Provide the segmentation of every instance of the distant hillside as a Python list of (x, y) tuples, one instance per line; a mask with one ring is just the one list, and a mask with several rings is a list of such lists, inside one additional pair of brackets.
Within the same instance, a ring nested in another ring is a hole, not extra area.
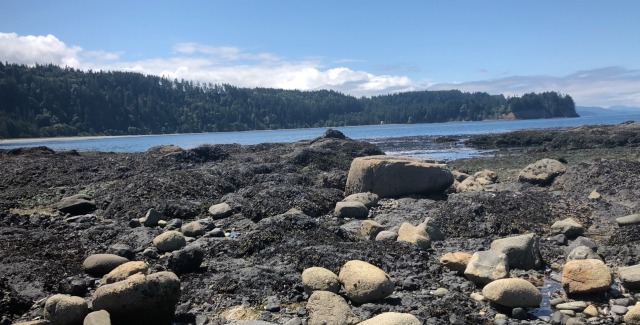
[(619, 115), (640, 114), (640, 108), (636, 107), (620, 106), (613, 106), (609, 108), (595, 107), (577, 106), (576, 109), (577, 113), (581, 116), (604, 116)]
[(506, 98), (502, 95), (490, 95), (486, 93), (464, 93), (458, 90), (406, 92), (369, 98), (357, 98), (328, 90), (306, 91), (260, 88), (251, 89), (225, 85), (178, 80), (127, 72), (106, 72), (84, 71), (50, 65), (27, 66), (0, 63), (0, 138), (106, 135), (185, 133), (287, 128), (324, 127), (389, 123), (421, 123), (512, 118), (524, 119), (578, 116), (571, 96), (550, 92)]

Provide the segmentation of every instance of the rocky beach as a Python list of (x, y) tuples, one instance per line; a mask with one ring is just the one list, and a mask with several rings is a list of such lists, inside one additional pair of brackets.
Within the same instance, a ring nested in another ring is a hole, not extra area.
[[(466, 136), (465, 146), (496, 151), (480, 157), (443, 162), (430, 159), (384, 156), (383, 146), (346, 138), (339, 132), (330, 130), (316, 139), (292, 143), (247, 145), (205, 145), (186, 150), (171, 145), (152, 148), (144, 153), (57, 152), (45, 147), (0, 150), (0, 324), (309, 324), (640, 324), (640, 200), (640, 122), (628, 122), (612, 126), (589, 126), (558, 130), (532, 130), (493, 135)], [(416, 139), (458, 146), (461, 138)]]

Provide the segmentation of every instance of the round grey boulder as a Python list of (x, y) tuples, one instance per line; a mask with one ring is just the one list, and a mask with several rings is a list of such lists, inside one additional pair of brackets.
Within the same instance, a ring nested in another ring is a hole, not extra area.
[(395, 289), (394, 284), (386, 273), (378, 267), (366, 262), (358, 260), (350, 260), (341, 269), (338, 276), (340, 281), (343, 285), (347, 297), (352, 301), (358, 303), (366, 303), (380, 300), (390, 295)]
[(45, 304), (44, 313), (45, 320), (48, 320), (50, 325), (58, 325), (77, 324), (82, 323), (88, 312), (88, 306), (86, 302), (83, 298), (79, 297), (60, 294), (56, 294), (48, 299)]
[(159, 235), (153, 239), (153, 245), (157, 248), (159, 252), (169, 252), (180, 249), (186, 245), (186, 241), (185, 236), (181, 233), (177, 231), (168, 231), (163, 233)]
[(215, 219), (220, 219), (228, 217), (232, 215), (233, 213), (233, 208), (227, 203), (219, 203), (221, 204), (216, 204), (211, 206), (208, 210), (209, 214)]
[(105, 310), (98, 310), (100, 311), (95, 311), (90, 313), (86, 316), (84, 320), (83, 325), (111, 325), (111, 319), (109, 313)]
[(340, 296), (332, 292), (326, 291), (315, 291), (309, 298), (307, 304), (307, 308), (309, 312), (308, 325), (344, 324), (355, 324), (355, 318), (348, 303)]
[(129, 261), (128, 259), (114, 254), (93, 254), (86, 258), (83, 262), (83, 268), (85, 272), (91, 275), (98, 276), (102, 276), (108, 273), (120, 265), (125, 263)]
[(104, 276), (105, 283), (112, 283), (124, 280), (130, 276), (138, 273), (145, 274), (145, 275), (149, 273), (149, 267), (147, 263), (143, 261), (130, 261), (120, 265)]
[(329, 270), (321, 267), (312, 267), (305, 269), (302, 273), (302, 284), (306, 293), (310, 295), (315, 291), (329, 291), (337, 294), (340, 288), (340, 283), (337, 275)]
[(181, 227), (181, 231), (185, 236), (190, 237), (199, 237), (205, 234), (206, 233), (206, 229), (204, 225), (200, 222), (198, 221), (194, 221), (186, 224)]
[(168, 268), (177, 274), (183, 274), (193, 272), (198, 270), (204, 259), (204, 251), (200, 246), (196, 244), (192, 244), (182, 249), (172, 252), (168, 259)]
[(517, 278), (508, 278), (493, 281), (485, 286), (482, 291), (482, 295), (492, 302), (503, 306), (512, 308), (521, 307), (534, 307), (539, 306), (542, 300), (541, 292), (532, 284), (528, 281)]

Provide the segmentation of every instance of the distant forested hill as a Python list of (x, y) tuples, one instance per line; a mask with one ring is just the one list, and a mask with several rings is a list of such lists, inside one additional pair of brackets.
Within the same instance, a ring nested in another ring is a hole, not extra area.
[(241, 88), (233, 86), (170, 79), (128, 72), (108, 72), (84, 71), (50, 65), (27, 66), (14, 64), (0, 63), (0, 138), (39, 137), (90, 135), (118, 135), (180, 133), (336, 126), (390, 123), (419, 123), (511, 118), (577, 117), (571, 96), (550, 92), (506, 98), (502, 95), (491, 95), (484, 93), (465, 93), (456, 90), (407, 92), (368, 98), (357, 98), (329, 90), (305, 91), (262, 88)]

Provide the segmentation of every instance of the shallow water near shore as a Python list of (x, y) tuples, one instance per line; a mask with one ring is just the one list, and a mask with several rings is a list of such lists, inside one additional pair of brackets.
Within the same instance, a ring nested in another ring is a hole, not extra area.
[[(364, 140), (378, 144), (389, 155), (407, 155), (449, 160), (478, 156), (491, 151), (481, 150), (464, 147), (459, 139), (465, 136), (477, 134), (498, 133), (527, 129), (564, 128), (586, 125), (605, 124), (616, 124), (631, 120), (640, 121), (640, 113), (631, 115), (599, 116), (529, 120), (504, 120), (417, 124), (356, 126), (336, 128), (352, 139)], [(310, 128), (308, 129), (295, 129), (185, 134), (129, 136), (84, 137), (0, 140), (0, 149), (10, 149), (24, 147), (46, 146), (57, 151), (77, 150), (82, 152), (89, 151), (114, 152), (143, 152), (154, 146), (173, 144), (188, 150), (202, 144), (228, 144), (235, 143), (245, 145), (269, 142), (270, 143), (291, 142), (312, 139), (323, 134), (327, 128)], [(451, 141), (439, 142), (439, 137), (451, 136), (458, 139)]]

